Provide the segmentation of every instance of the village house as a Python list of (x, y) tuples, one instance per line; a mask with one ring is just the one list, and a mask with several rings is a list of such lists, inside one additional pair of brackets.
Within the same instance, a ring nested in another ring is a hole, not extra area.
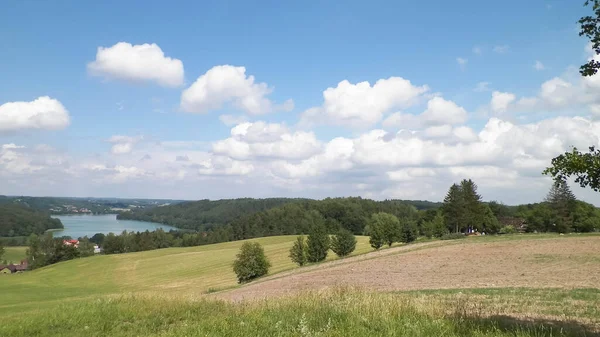
[(12, 264), (12, 263), (8, 265), (0, 265), (0, 274), (12, 274), (26, 271), (28, 268), (28, 261), (25, 259), (20, 262), (20, 264), (16, 265)]

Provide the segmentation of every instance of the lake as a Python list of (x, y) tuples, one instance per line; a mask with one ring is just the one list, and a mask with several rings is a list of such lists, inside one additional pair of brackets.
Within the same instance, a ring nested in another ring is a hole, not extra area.
[(161, 224), (149, 222), (129, 220), (118, 220), (115, 214), (106, 214), (104, 215), (60, 215), (52, 217), (60, 219), (64, 227), (64, 230), (53, 231), (53, 236), (57, 237), (64, 236), (70, 236), (73, 238), (77, 238), (85, 236), (91, 237), (97, 233), (102, 233), (107, 234), (111, 232), (119, 235), (123, 230), (141, 232), (148, 230), (151, 231), (161, 228), (166, 231), (177, 228)]

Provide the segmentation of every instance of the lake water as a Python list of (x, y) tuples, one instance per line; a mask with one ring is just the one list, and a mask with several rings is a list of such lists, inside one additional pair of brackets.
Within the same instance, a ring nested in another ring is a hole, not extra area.
[(77, 238), (85, 236), (91, 237), (97, 233), (102, 233), (107, 234), (112, 232), (119, 235), (123, 230), (141, 232), (148, 230), (151, 231), (161, 228), (166, 231), (177, 228), (161, 224), (141, 221), (125, 220), (116, 220), (116, 214), (107, 214), (105, 215), (61, 215), (52, 217), (60, 219), (64, 227), (64, 230), (54, 231), (52, 235), (56, 237), (65, 236), (70, 236), (73, 238)]

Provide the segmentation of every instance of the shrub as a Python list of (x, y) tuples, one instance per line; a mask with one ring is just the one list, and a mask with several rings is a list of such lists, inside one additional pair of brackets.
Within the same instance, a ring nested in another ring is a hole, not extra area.
[(467, 237), (464, 234), (460, 233), (447, 233), (449, 234), (445, 234), (439, 238), (442, 240), (448, 240), (463, 239)]
[(400, 240), (402, 235), (402, 229), (399, 221), (397, 217), (391, 214), (381, 212), (372, 215), (369, 225), (369, 229), (371, 236), (370, 240), (371, 246), (375, 249), (379, 249), (385, 243), (391, 246), (395, 242)]
[(330, 242), (329, 237), (327, 233), (323, 224), (318, 223), (312, 226), (310, 234), (308, 235), (307, 244), (307, 258), (308, 262), (319, 262), (325, 260), (327, 256)]
[(267, 274), (268, 270), (271, 265), (265, 255), (264, 250), (260, 244), (256, 242), (245, 242), (237, 255), (233, 265), (233, 269), (237, 276), (239, 284), (240, 283), (248, 282), (254, 279)]
[(413, 242), (417, 239), (417, 235), (418, 229), (416, 223), (410, 220), (405, 220), (403, 226), (402, 225), (401, 241), (407, 243)]
[(353, 233), (347, 230), (341, 230), (332, 238), (331, 247), (334, 253), (340, 257), (346, 256), (350, 254), (355, 250), (357, 241)]
[(371, 224), (373, 225), (369, 225), (369, 233), (370, 235), (369, 242), (372, 248), (376, 250), (380, 249), (384, 244), (384, 236), (382, 231), (379, 225), (375, 224)]
[(290, 250), (289, 256), (293, 262), (301, 266), (307, 263), (307, 245), (304, 236), (298, 236), (294, 244)]
[(511, 225), (507, 225), (507, 226), (502, 227), (498, 233), (499, 234), (512, 234), (516, 233), (516, 231), (515, 227)]

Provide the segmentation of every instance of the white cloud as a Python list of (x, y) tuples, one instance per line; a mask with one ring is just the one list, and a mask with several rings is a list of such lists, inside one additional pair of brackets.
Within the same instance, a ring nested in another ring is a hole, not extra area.
[(335, 88), (328, 88), (323, 93), (324, 102), (322, 106), (309, 109), (301, 115), (301, 125), (309, 125), (322, 123), (364, 128), (374, 125), (382, 119), (383, 115), (394, 109), (409, 107), (417, 102), (418, 98), (430, 89), (426, 86), (415, 86), (408, 80), (398, 77), (389, 77), (391, 78), (378, 80), (373, 86), (367, 81), (353, 84), (346, 80), (339, 82)]
[(107, 141), (114, 144), (111, 148), (111, 153), (116, 154), (126, 154), (130, 153), (133, 149), (134, 145), (140, 141), (143, 140), (143, 136), (132, 137), (128, 136), (118, 135), (114, 135)]
[(493, 47), (493, 51), (497, 53), (505, 53), (509, 51), (510, 47), (507, 45), (497, 45)]
[(247, 116), (241, 115), (236, 115), (224, 114), (219, 116), (219, 120), (225, 125), (227, 126), (231, 126), (247, 122), (248, 120)]
[(473, 90), (477, 92), (481, 92), (490, 91), (489, 85), (492, 83), (488, 82), (479, 82)]
[(468, 62), (468, 59), (462, 58), (463, 57), (458, 57), (456, 60), (460, 67), (464, 70)]
[(481, 55), (483, 52), (482, 48), (478, 46), (474, 46), (476, 47), (473, 47), (472, 52), (477, 55)]
[(21, 101), (4, 103), (0, 107), (0, 132), (5, 131), (14, 131), (30, 129), (35, 129), (56, 130), (63, 129), (70, 124), (70, 117), (68, 112), (64, 106), (57, 100), (46, 96), (42, 96), (31, 102), (25, 102)]
[(98, 47), (95, 61), (88, 63), (87, 68), (89, 73), (94, 76), (98, 76), (110, 79), (115, 79), (136, 82), (146, 81), (153, 82), (166, 87), (177, 87), (183, 85), (184, 81), (184, 70), (183, 63), (177, 59), (166, 57), (161, 48), (155, 44), (149, 44), (135, 45), (125, 42), (120, 42), (110, 47)]
[(387, 129), (407, 129), (412, 130), (424, 128), (428, 126), (443, 125), (447, 124), (452, 125), (461, 124), (466, 122), (468, 115), (465, 109), (459, 106), (453, 101), (446, 100), (439, 96), (433, 98), (428, 101), (426, 110), (421, 115), (415, 115), (399, 112), (394, 113), (389, 116), (382, 122), (382, 126)]
[(440, 97), (435, 97), (428, 101), (426, 111), (422, 114), (422, 118), (426, 124), (432, 125), (447, 124), (455, 125), (464, 123), (467, 119), (467, 113), (464, 108), (461, 107), (452, 101), (446, 100)]
[(181, 98), (181, 110), (193, 113), (206, 113), (213, 110), (218, 110), (222, 108), (224, 104), (231, 103), (235, 107), (240, 109), (250, 114), (257, 115), (272, 112), (278, 110), (288, 111), (293, 109), (293, 100), (288, 100), (281, 105), (276, 105), (266, 97), (274, 90), (265, 83), (256, 83), (253, 75), (246, 75), (246, 68), (227, 65), (220, 65), (212, 68), (198, 78), (190, 87), (183, 91)]
[(540, 71), (545, 69), (545, 67), (543, 63), (541, 61), (537, 60), (536, 61), (533, 67), (535, 68), (533, 69)]
[(307, 158), (319, 152), (321, 144), (312, 132), (297, 131), (292, 133), (282, 124), (258, 122), (250, 123), (249, 122), (238, 125), (231, 129), (231, 137), (224, 140), (217, 141), (212, 144), (212, 149), (214, 153), (239, 160), (248, 160), (256, 158), (273, 158), (302, 159)]
[(492, 94), (492, 97), (490, 105), (493, 112), (497, 114), (501, 114), (507, 112), (509, 105), (513, 103), (516, 99), (516, 96), (514, 94), (505, 92), (494, 91)]

